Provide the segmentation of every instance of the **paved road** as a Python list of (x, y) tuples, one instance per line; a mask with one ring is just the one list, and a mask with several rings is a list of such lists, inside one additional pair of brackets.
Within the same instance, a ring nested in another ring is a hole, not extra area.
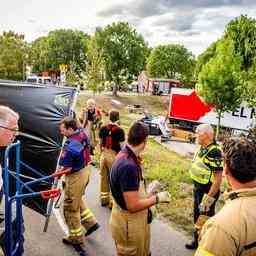
[[(52, 216), (50, 223), (48, 232), (43, 234), (42, 230), (44, 222), (44, 218), (29, 209), (25, 209), (24, 213), (26, 229), (25, 256), (71, 256), (77, 253), (67, 246), (62, 245), (61, 240), (64, 235), (64, 232), (56, 220), (56, 216)], [(97, 171), (93, 169), (91, 177), (91, 181), (88, 188), (87, 195), (88, 201), (87, 203), (96, 216), (101, 226), (101, 228), (93, 234), (85, 242), (85, 246), (89, 256), (115, 256), (115, 250), (108, 226), (108, 222), (110, 214), (110, 210), (99, 205), (98, 197), (99, 177)], [(184, 249), (184, 243), (188, 240), (184, 236), (170, 227), (165, 223), (157, 219), (155, 219), (152, 224), (151, 248), (153, 256), (192, 256), (191, 252)]]
[(155, 137), (155, 140), (163, 146), (168, 149), (175, 152), (180, 155), (188, 158), (192, 158), (195, 152), (198, 148), (198, 145), (185, 142), (184, 142), (178, 138), (176, 138), (172, 137), (170, 141), (165, 142), (161, 143), (161, 139), (160, 136), (156, 136), (158, 137)]

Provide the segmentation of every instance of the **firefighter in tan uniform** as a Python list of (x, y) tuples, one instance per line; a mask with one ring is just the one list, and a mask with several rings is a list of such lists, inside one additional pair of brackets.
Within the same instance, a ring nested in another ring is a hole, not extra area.
[(109, 115), (110, 123), (102, 127), (99, 132), (99, 137), (101, 141), (100, 147), (101, 145), (100, 168), (100, 200), (102, 206), (107, 206), (112, 207), (112, 202), (110, 193), (109, 182), (109, 173), (113, 162), (116, 155), (121, 149), (120, 143), (124, 142), (125, 138), (125, 134), (123, 129), (119, 125), (119, 112), (114, 110), (110, 110)]
[(232, 138), (224, 142), (223, 148), (224, 156), (224, 173), (233, 190), (225, 195), (226, 203), (222, 209), (213, 217), (207, 221), (202, 230), (198, 249), (196, 252), (195, 256), (256, 256), (256, 196), (256, 143), (246, 138), (232, 139)]
[(91, 210), (87, 208), (82, 198), (89, 182), (90, 170), (89, 161), (90, 163), (89, 140), (83, 129), (78, 129), (76, 119), (69, 117), (65, 117), (60, 124), (60, 130), (61, 134), (67, 137), (60, 159), (59, 165), (61, 170), (69, 171), (69, 173), (65, 178), (65, 186), (64, 190), (65, 194), (64, 201), (64, 217), (69, 230), (69, 236), (63, 239), (63, 244), (73, 245), (74, 248), (79, 251), (83, 251), (82, 245), (83, 243), (83, 226), (86, 232), (84, 236), (87, 236), (99, 228), (99, 226)]
[(83, 122), (83, 126), (88, 132), (89, 137), (92, 148), (92, 155), (94, 149), (97, 145), (96, 131), (99, 129), (102, 123), (102, 114), (99, 108), (97, 106), (96, 108), (96, 103), (94, 99), (89, 99), (86, 104), (87, 106), (86, 110), (84, 112), (83, 116), (84, 121)]
[(139, 155), (144, 150), (148, 134), (148, 129), (143, 123), (137, 122), (131, 126), (128, 135), (128, 144), (123, 147), (114, 160), (110, 173), (110, 186), (114, 201), (110, 219), (111, 232), (115, 243), (118, 256), (146, 256), (150, 255), (150, 222), (149, 209), (153, 204), (164, 202), (168, 203), (170, 200), (170, 196), (168, 192), (164, 192), (156, 193), (159, 188), (157, 182), (153, 182), (153, 187), (150, 183), (148, 195), (145, 190), (145, 186), (142, 171), (141, 163)]

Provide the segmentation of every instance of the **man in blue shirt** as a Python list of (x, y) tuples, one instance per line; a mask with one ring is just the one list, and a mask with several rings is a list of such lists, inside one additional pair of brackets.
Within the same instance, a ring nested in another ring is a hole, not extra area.
[(128, 133), (128, 144), (123, 147), (114, 160), (110, 174), (110, 186), (114, 201), (110, 221), (110, 225), (113, 239), (114, 239), (117, 251), (117, 255), (125, 255), (148, 256), (150, 255), (150, 231), (148, 215), (150, 206), (163, 202), (168, 203), (170, 200), (170, 196), (168, 192), (162, 192), (155, 194), (156, 190), (152, 189), (146, 193), (140, 156), (145, 147), (148, 135), (148, 128), (142, 122), (136, 122), (131, 127)]
[(87, 136), (83, 129), (78, 128), (76, 119), (69, 117), (65, 117), (60, 124), (60, 133), (68, 138), (67, 139), (63, 148), (60, 159), (59, 164), (61, 166), (60, 170), (69, 172), (68, 173), (65, 178), (64, 214), (65, 220), (69, 229), (69, 234), (68, 238), (63, 238), (63, 243), (71, 245), (81, 245), (83, 242), (83, 230), (82, 225), (86, 231), (85, 236), (87, 236), (99, 228), (97, 221), (90, 209), (86, 207), (82, 198), (82, 197), (89, 182), (90, 170), (89, 161), (90, 163), (89, 141)]

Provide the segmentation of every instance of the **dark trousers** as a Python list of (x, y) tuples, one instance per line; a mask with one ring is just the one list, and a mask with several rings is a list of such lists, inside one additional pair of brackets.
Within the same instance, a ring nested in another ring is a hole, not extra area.
[[(194, 224), (195, 224), (200, 214), (200, 212), (199, 207), (202, 201), (204, 194), (206, 194), (208, 193), (210, 189), (212, 184), (211, 183), (209, 184), (203, 185), (198, 183), (194, 183), (193, 195), (194, 203), (194, 213), (193, 211), (194, 217)], [(215, 200), (210, 209), (207, 213), (207, 216), (211, 216), (210, 217), (214, 216), (215, 212), (215, 206), (220, 194), (220, 192), (219, 190), (215, 196)], [(197, 243), (198, 237), (198, 233), (195, 229), (194, 233), (193, 231), (194, 239)]]

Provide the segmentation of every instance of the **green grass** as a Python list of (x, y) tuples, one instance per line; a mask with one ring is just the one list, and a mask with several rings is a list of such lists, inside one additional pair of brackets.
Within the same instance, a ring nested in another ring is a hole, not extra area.
[(166, 219), (172, 222), (179, 228), (185, 231), (190, 232), (192, 229), (192, 186), (191, 181), (188, 174), (188, 170), (190, 163), (190, 161), (183, 157), (182, 157), (175, 153), (166, 149), (159, 144), (153, 139), (149, 139), (145, 152), (143, 155), (145, 170), (145, 176), (147, 184), (156, 179), (160, 181), (163, 185), (164, 189), (169, 191), (172, 199), (170, 203), (166, 205), (163, 204), (157, 207), (157, 211)]

